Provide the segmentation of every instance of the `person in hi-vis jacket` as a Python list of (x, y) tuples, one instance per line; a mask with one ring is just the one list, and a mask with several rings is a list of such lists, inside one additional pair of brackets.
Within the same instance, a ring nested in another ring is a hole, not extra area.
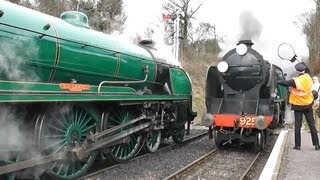
[(320, 150), (318, 137), (314, 119), (313, 114), (313, 109), (312, 109), (314, 98), (313, 99), (312, 88), (313, 82), (309, 74), (307, 72), (308, 68), (303, 62), (295, 65), (295, 68), (298, 76), (293, 78), (290, 80), (282, 80), (277, 82), (277, 84), (285, 86), (290, 87), (291, 91), (290, 90), (289, 102), (291, 105), (291, 109), (294, 110), (295, 124), (295, 145), (293, 149), (300, 150), (301, 146), (301, 138), (302, 116), (304, 115), (307, 121), (311, 134), (312, 142), (315, 147), (315, 150)]

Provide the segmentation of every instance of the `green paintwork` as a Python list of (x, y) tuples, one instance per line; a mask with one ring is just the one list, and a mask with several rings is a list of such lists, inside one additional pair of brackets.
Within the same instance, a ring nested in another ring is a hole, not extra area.
[[(0, 93), (45, 93), (60, 94), (64, 93), (71, 94), (69, 93), (80, 94), (97, 94), (98, 90), (98, 86), (94, 85), (90, 87), (90, 90), (83, 90), (85, 91), (74, 93), (76, 92), (71, 92), (67, 90), (62, 90), (59, 85), (60, 84), (52, 83), (45, 83), (29, 82), (7, 81), (0, 81)], [(127, 87), (106, 86), (102, 86), (100, 90), (101, 94), (126, 94), (131, 95), (136, 93), (137, 92), (133, 88)]]
[[(75, 26), (61, 19), (57, 18), (26, 8), (4, 1), (0, 1), (0, 10), (4, 13), (0, 20), (0, 60), (3, 66), (0, 67), (0, 97), (0, 101), (4, 102), (9, 101), (43, 101), (73, 101), (82, 99), (85, 101), (92, 100), (107, 100), (108, 97), (113, 101), (122, 98), (127, 100), (148, 99), (148, 97), (171, 99), (170, 98), (154, 94), (154, 96), (123, 96), (119, 97), (118, 94), (134, 94), (146, 87), (150, 88), (157, 78), (156, 75), (157, 66), (150, 52), (141, 46), (120, 41), (100, 32)], [(142, 80), (146, 77), (142, 67), (148, 66), (148, 76), (147, 81), (143, 83), (117, 84), (107, 83), (108, 87), (102, 87), (102, 94), (113, 94), (117, 96), (105, 97), (99, 97), (98, 95), (86, 96), (82, 96), (85, 94), (93, 94), (97, 92), (97, 87), (92, 85), (91, 90), (73, 94), (66, 90), (61, 90), (58, 83), (69, 83), (75, 80), (77, 83), (84, 84), (97, 85), (103, 81), (133, 81)], [(174, 96), (189, 95), (189, 100), (192, 93), (190, 81), (187, 74), (181, 69), (170, 65), (170, 74), (172, 91)], [(8, 93), (34, 93), (31, 95), (24, 94), (20, 95), (13, 94), (9, 95)], [(187, 97), (178, 97), (182, 100)], [(47, 93), (53, 94), (48, 97)], [(67, 94), (62, 96), (59, 94)], [(177, 98), (172, 96), (173, 99)]]
[[(189, 103), (190, 109), (189, 114), (194, 114), (192, 110), (191, 99), (192, 92), (190, 79), (184, 70), (176, 66), (155, 62), (156, 56), (143, 46), (122, 42), (107, 35), (87, 28), (88, 23), (85, 15), (77, 12), (61, 15), (65, 20), (60, 19), (26, 8), (4, 1), (0, 1), (0, 12), (4, 13), (0, 18), (0, 100), (2, 104), (14, 102), (18, 104), (23, 103), (28, 107), (37, 102), (76, 102), (73, 108), (66, 114), (55, 115), (62, 110), (54, 107), (48, 112), (40, 112), (37, 121), (35, 128), (38, 142), (37, 146), (45, 154), (51, 154), (73, 145), (75, 141), (81, 144), (85, 140), (85, 135), (99, 127), (97, 108), (93, 106), (87, 109), (79, 105), (88, 102), (104, 102), (105, 109), (109, 108), (107, 102), (128, 102), (133, 103), (137, 101), (159, 102), (167, 101), (177, 103)], [(87, 170), (94, 161), (96, 152), (94, 151), (80, 163), (76, 159), (56, 161), (51, 164), (48, 172), (59, 178), (66, 179), (74, 179)], [(129, 142), (112, 147), (112, 155), (119, 161), (131, 159), (140, 149), (143, 141), (142, 134), (130, 134)], [(115, 126), (123, 123), (141, 114), (128, 111), (122, 112), (118, 111), (119, 117), (111, 126)], [(78, 92), (61, 89), (61, 83), (72, 83), (67, 86), (86, 86), (91, 88)], [(108, 81), (99, 90), (98, 85), (103, 81)], [(166, 82), (170, 89), (162, 90)], [(152, 140), (150, 146), (160, 143)], [(75, 21), (74, 16), (80, 17), (81, 21)], [(185, 121), (195, 118), (190, 115)], [(146, 78), (146, 82), (140, 82)], [(69, 103), (58, 103), (64, 105)], [(47, 139), (50, 141), (41, 141)]]
[[(51, 28), (45, 32), (52, 37), (41, 38), (40, 40), (39, 35), (45, 31), (41, 28), (45, 25), (43, 21), (35, 19), (32, 23), (26, 23), (26, 15), (23, 10), (21, 13), (16, 10), (15, 11), (11, 10), (11, 7), (2, 1), (0, 1), (0, 8), (5, 14), (0, 19), (0, 59), (1, 63), (0, 72), (0, 78), (6, 80), (22, 80), (37, 81), (42, 79), (46, 80), (48, 79), (53, 65), (56, 54), (56, 43), (55, 32), (53, 28)], [(5, 24), (14, 24), (18, 26), (22, 26), (31, 31), (28, 31), (4, 25)], [(40, 33), (33, 33), (34, 30), (38, 30)], [(39, 13), (36, 13), (32, 16), (39, 16)], [(42, 68), (34, 68), (38, 66)]]
[(174, 95), (192, 95), (192, 92), (190, 79), (188, 75), (184, 70), (180, 69), (172, 69), (174, 68), (170, 69), (170, 73), (172, 84), (172, 90)]
[[(49, 81), (60, 82), (71, 82), (73, 78), (79, 83), (84, 83), (97, 84), (102, 81), (119, 80), (143, 80), (145, 75), (142, 69), (143, 66), (148, 66), (149, 71), (148, 78), (148, 82), (142, 85), (147, 87), (155, 80), (155, 63), (150, 53), (145, 49), (140, 46), (120, 41), (100, 32), (85, 28), (80, 28), (69, 23), (61, 19), (46, 15), (11, 3), (0, 1), (0, 10), (5, 13), (0, 19), (1, 24), (0, 29), (0, 47), (1, 59), (11, 64), (13, 70), (21, 71), (16, 77), (10, 78), (12, 71), (8, 72), (2, 71), (1, 79), (6, 80), (16, 80), (39, 81), (45, 82)], [(133, 84), (129, 85), (138, 89), (141, 85)]]
[(277, 85), (276, 82), (280, 80), (285, 80), (285, 75), (284, 77), (283, 72), (280, 67), (276, 66), (277, 65), (272, 65), (271, 71), (272, 69), (271, 76), (269, 84), (271, 87), (271, 93), (275, 92), (275, 89), (277, 89), (278, 95), (277, 100), (278, 98), (279, 102), (283, 102), (287, 103), (288, 91), (287, 87), (285, 87), (281, 85)]
[(285, 99), (288, 97), (288, 91), (287, 87), (281, 86), (278, 87), (280, 98)]
[(35, 102), (58, 101), (118, 101), (125, 100), (129, 101), (154, 100), (185, 100), (190, 97), (186, 95), (177, 95), (173, 96), (167, 95), (140, 95), (133, 88), (127, 87), (103, 86), (101, 88), (100, 94), (98, 94), (98, 86), (91, 86), (90, 90), (85, 90), (81, 92), (73, 92), (66, 90), (61, 90), (59, 84), (51, 83), (24, 82), (10, 81), (0, 81), (0, 102)]

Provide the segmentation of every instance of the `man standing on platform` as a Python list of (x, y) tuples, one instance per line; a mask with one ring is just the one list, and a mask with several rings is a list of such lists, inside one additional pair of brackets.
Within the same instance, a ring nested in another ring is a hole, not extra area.
[(289, 98), (289, 102), (291, 105), (292, 110), (294, 110), (295, 124), (295, 144), (294, 149), (299, 150), (301, 149), (301, 138), (302, 116), (304, 115), (307, 121), (311, 134), (312, 142), (315, 147), (316, 151), (320, 150), (319, 141), (313, 115), (313, 111), (312, 107), (314, 98), (313, 99), (312, 88), (311, 90), (313, 84), (312, 80), (309, 74), (304, 72), (309, 68), (303, 63), (299, 63), (295, 65), (298, 76), (290, 80), (277, 81), (277, 84), (285, 86), (289, 86), (291, 89)]

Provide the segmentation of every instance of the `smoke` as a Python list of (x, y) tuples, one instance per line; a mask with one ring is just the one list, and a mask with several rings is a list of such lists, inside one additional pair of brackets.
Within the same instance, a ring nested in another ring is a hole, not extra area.
[(8, 40), (0, 42), (0, 77), (5, 80), (22, 81), (38, 81), (41, 79), (37, 75), (34, 68), (31, 68), (31, 66), (27, 65), (27, 60), (35, 59), (38, 55), (39, 48), (34, 41), (23, 39), (25, 37), (19, 37), (19, 40)]
[(3, 147), (11, 148), (15, 147), (19, 149), (22, 147), (23, 147), (23, 141), (20, 140), (24, 137), (21, 133), (20, 135), (19, 125), (19, 122), (16, 121), (20, 119), (20, 118), (15, 116), (15, 114), (16, 112), (13, 113), (12, 114), (10, 109), (2, 107), (0, 107), (1, 108), (0, 121), (0, 146)]
[[(74, 111), (69, 105), (59, 106), (55, 106), (51, 108), (50, 113), (47, 113), (43, 122), (41, 120), (36, 124), (34, 119), (28, 119), (28, 109), (22, 107), (18, 108), (15, 106), (0, 106), (0, 151), (1, 149), (0, 160), (5, 161), (9, 161), (23, 160), (39, 157), (41, 155), (39, 151), (41, 148), (42, 150), (46, 147), (50, 147), (45, 150), (46, 153), (50, 153), (56, 150), (57, 147), (63, 146), (62, 141), (66, 137), (56, 138), (54, 136), (62, 135), (61, 129), (65, 130), (66, 125), (71, 123), (68, 118), (75, 118), (69, 114)], [(52, 163), (45, 165), (43, 164), (34, 168), (27, 169), (16, 175), (23, 178), (29, 177), (33, 178), (41, 176), (43, 172), (52, 167)], [(35, 132), (35, 123), (39, 129)], [(79, 111), (77, 115), (83, 115)], [(39, 147), (34, 146), (38, 144)], [(58, 119), (55, 117), (61, 117)], [(76, 122), (73, 119), (72, 122)], [(49, 146), (54, 145), (56, 146)]]
[(240, 16), (239, 18), (240, 28), (240, 39), (238, 40), (258, 40), (261, 34), (262, 30), (262, 24), (253, 16), (252, 12), (248, 11), (244, 11)]
[[(33, 134), (34, 124), (30, 123), (26, 121), (27, 115), (27, 109), (19, 107), (4, 105), (0, 105), (0, 151), (1, 149), (0, 160), (7, 161), (17, 161), (23, 159), (28, 159), (34, 157), (38, 153), (34, 145)], [(19, 36), (13, 39), (5, 38), (7, 39), (1, 38), (0, 45), (0, 80), (19, 81), (31, 81), (35, 82), (40, 80), (34, 68), (30, 64), (30, 60), (36, 60), (39, 52), (39, 47), (34, 40), (26, 36)]]
[[(19, 36), (19, 38), (13, 39), (2, 39), (0, 43), (0, 76), (1, 80), (20, 81), (38, 81), (39, 78), (31, 67), (26, 64), (26, 61), (32, 58), (37, 57), (39, 49), (35, 42), (28, 37), (23, 36)], [(20, 108), (18, 109), (10, 106), (6, 106), (0, 105), (0, 149), (14, 150), (12, 152), (26, 151), (30, 152), (34, 152), (34, 149), (31, 148), (33, 143), (32, 136), (33, 132), (29, 132), (28, 128), (24, 128), (23, 122), (26, 116), (26, 110)], [(11, 155), (13, 154), (8, 152), (4, 152), (0, 153), (0, 159), (8, 160), (15, 157)]]
[[(0, 160), (11, 160), (17, 157), (11, 153), (14, 152), (27, 152), (32, 153), (35, 151), (32, 147), (33, 143), (32, 128), (26, 128), (26, 124), (23, 124), (23, 121), (26, 116), (26, 111), (22, 109), (18, 109), (8, 106), (0, 106), (0, 150), (8, 150), (0, 153)], [(10, 149), (13, 151), (9, 154)]]

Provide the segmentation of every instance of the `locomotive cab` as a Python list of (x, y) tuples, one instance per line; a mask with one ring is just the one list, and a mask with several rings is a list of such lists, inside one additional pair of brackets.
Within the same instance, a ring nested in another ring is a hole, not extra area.
[(153, 84), (150, 89), (154, 92), (160, 93), (163, 94), (172, 94), (172, 91), (170, 77), (170, 66), (175, 66), (169, 63), (172, 63), (165, 57), (155, 48), (155, 43), (151, 40), (148, 39), (144, 40), (140, 40), (139, 45), (147, 50), (151, 55), (155, 62), (156, 66), (155, 74), (156, 78), (154, 83)]

